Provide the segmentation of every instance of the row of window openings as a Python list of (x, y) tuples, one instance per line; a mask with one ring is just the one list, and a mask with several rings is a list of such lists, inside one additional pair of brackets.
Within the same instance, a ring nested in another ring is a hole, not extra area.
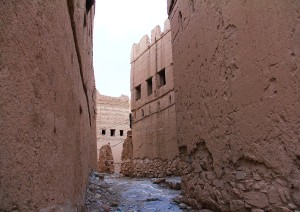
[[(110, 129), (110, 136), (115, 136), (116, 134), (116, 130), (114, 129)], [(124, 136), (124, 130), (120, 130), (119, 133), (120, 136)], [(106, 135), (106, 130), (104, 129), (102, 129), (101, 132), (102, 135)]]
[[(162, 69), (159, 73), (158, 71), (159, 83), (159, 87), (161, 87), (165, 85), (166, 84), (166, 80), (165, 69)], [(147, 81), (147, 88), (148, 96), (150, 96), (153, 92), (153, 88), (152, 84), (153, 86), (152, 79), (154, 77), (152, 77), (145, 81)], [(142, 99), (141, 98), (141, 85), (139, 85), (135, 88), (136, 94), (136, 100)]]

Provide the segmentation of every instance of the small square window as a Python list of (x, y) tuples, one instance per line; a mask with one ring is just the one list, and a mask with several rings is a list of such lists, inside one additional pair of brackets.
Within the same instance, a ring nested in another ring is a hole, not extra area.
[(151, 95), (153, 91), (152, 86), (152, 77), (147, 80), (147, 84), (148, 96), (150, 96)]
[(165, 85), (166, 83), (165, 68), (163, 69), (162, 70), (158, 72), (159, 78), (159, 86), (161, 87)]
[(135, 99), (137, 100), (141, 99), (141, 85), (138, 85), (135, 89), (136, 93), (135, 91), (136, 97)]
[(123, 136), (124, 135), (124, 131), (122, 130), (120, 130), (120, 136)]
[(106, 134), (106, 130), (104, 129), (102, 129), (101, 134), (104, 135)]
[(115, 129), (111, 129), (110, 131), (110, 135), (113, 136), (115, 136)]

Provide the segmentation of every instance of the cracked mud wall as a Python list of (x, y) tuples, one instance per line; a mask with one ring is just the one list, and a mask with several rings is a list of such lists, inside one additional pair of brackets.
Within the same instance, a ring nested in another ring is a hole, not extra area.
[(176, 103), (176, 116), (178, 141), (180, 146), (186, 146), (191, 159), (192, 172), (184, 177), (183, 185), (187, 199), (195, 205), (200, 203), (221, 210), (241, 211), (252, 208), (271, 209), (278, 211), (300, 207), (300, 173), (299, 169), (300, 143), (299, 125), (300, 115), (300, 87), (299, 83), (300, 51), (300, 5), (298, 1), (257, 1), (234, 1), (198, 0), (174, 1), (168, 0), (169, 19), (171, 23), (174, 69), (174, 83)]
[(82, 0), (78, 1), (4, 1), (0, 2), (0, 134), (0, 168), (0, 210), (37, 211), (79, 211), (84, 203), (84, 197), (87, 180), (90, 169), (97, 167), (96, 148), (95, 111), (95, 86), (92, 62), (92, 39), (94, 7), (86, 9), (86, 1)]

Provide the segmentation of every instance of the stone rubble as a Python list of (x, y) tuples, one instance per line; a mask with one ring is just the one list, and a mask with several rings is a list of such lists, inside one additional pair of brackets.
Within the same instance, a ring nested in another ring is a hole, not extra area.
[[(256, 164), (245, 159), (240, 161), (236, 167), (232, 167), (233, 170), (230, 178), (222, 179), (219, 178), (213, 168), (213, 163), (211, 155), (203, 144), (199, 143), (190, 155), (181, 155), (170, 162), (157, 159), (152, 160), (148, 158), (128, 160), (122, 164), (122, 172), (125, 176), (134, 177), (142, 177), (157, 178), (152, 182), (165, 185), (169, 182), (166, 177), (171, 176), (181, 176), (182, 180), (180, 187), (184, 193), (180, 201), (200, 210), (203, 207), (209, 208), (215, 211), (228, 211), (228, 207), (232, 211), (236, 211), (261, 210), (266, 211), (275, 209), (275, 211), (300, 211), (294, 202), (297, 201), (297, 193), (293, 193), (292, 197), (288, 192), (288, 183), (282, 178), (277, 175), (262, 164)], [(232, 189), (232, 193), (227, 192), (228, 188)], [(173, 182), (173, 189), (177, 187)]]
[[(211, 210), (201, 208), (196, 210), (189, 205), (183, 202), (183, 198), (179, 190), (166, 189), (169, 188), (175, 187), (181, 184), (181, 179), (177, 177), (155, 178), (147, 180), (148, 179), (142, 179), (120, 178), (120, 176), (116, 176), (100, 173), (94, 170), (92, 170), (89, 177), (89, 184), (86, 191), (85, 209), (87, 212), (128, 211), (150, 211), (145, 208), (152, 208), (151, 211), (179, 211), (191, 212), (195, 211), (211, 212)], [(135, 185), (127, 187), (129, 182), (133, 183)], [(139, 189), (134, 190), (134, 186)], [(160, 184), (158, 188), (156, 184)], [(173, 198), (168, 199), (168, 196)], [(145, 195), (148, 191), (149, 193)]]

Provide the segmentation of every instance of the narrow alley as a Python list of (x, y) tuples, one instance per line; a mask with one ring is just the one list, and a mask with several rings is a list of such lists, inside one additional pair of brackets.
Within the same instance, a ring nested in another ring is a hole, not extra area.
[(128, 1), (82, 0), (58, 0), (44, 1), (0, 0), (0, 212), (173, 212), (300, 212), (300, 4), (300, 0), (223, 0), (132, 0)]

